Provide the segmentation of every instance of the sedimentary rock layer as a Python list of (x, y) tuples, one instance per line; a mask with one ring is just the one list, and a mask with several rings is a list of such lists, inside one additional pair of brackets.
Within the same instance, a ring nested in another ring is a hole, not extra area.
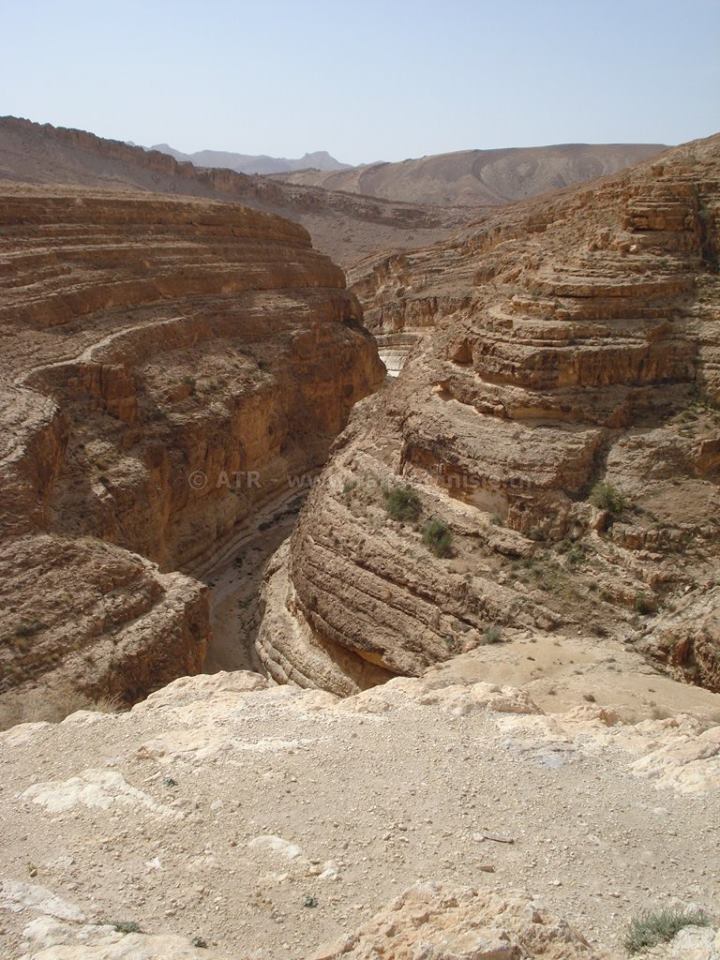
[(0, 524), (3, 604), (0, 690), (53, 675), (79, 677), (88, 692), (107, 691), (130, 700), (174, 676), (200, 668), (208, 631), (206, 598), (199, 584), (176, 571), (194, 572), (232, 536), (236, 526), (321, 464), (355, 401), (373, 389), (385, 374), (373, 341), (361, 325), (357, 300), (346, 291), (342, 271), (312, 249), (307, 232), (296, 224), (235, 205), (20, 187), (7, 189), (0, 199), (0, 303), (2, 427)]
[(72, 185), (120, 191), (133, 190), (231, 201), (298, 221), (310, 231), (315, 246), (338, 262), (347, 263), (377, 251), (404, 249), (444, 238), (468, 218), (468, 212), (460, 208), (446, 209), (384, 200), (309, 186), (279, 183), (262, 176), (248, 176), (229, 169), (209, 169), (182, 162), (165, 153), (95, 136), (85, 131), (64, 128), (13, 117), (0, 117), (0, 180)]
[[(633, 641), (658, 630), (681, 595), (695, 598), (705, 613), (706, 636), (717, 634), (706, 597), (717, 575), (720, 447), (720, 345), (718, 264), (720, 207), (720, 137), (682, 147), (655, 163), (560, 197), (515, 207), (453, 241), (377, 263), (354, 287), (366, 305), (369, 324), (384, 336), (415, 334), (416, 342), (396, 383), (360, 407), (306, 505), (285, 562), (270, 572), (267, 593), (275, 598), (259, 647), (267, 662), (292, 677), (344, 689), (350, 675), (345, 666), (317, 669), (317, 658), (341, 650), (379, 669), (411, 674), (514, 629), (571, 630)], [(717, 666), (709, 640), (697, 638), (697, 664), (687, 651), (661, 657), (716, 688)], [(412, 515), (394, 521), (386, 510), (385, 493), (407, 484), (414, 495)]]

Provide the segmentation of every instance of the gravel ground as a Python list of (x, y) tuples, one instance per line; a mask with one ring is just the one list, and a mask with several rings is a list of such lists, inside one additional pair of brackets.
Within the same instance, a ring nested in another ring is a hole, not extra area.
[(330, 695), (288, 687), (243, 693), (242, 686), (264, 683), (248, 674), (219, 674), (180, 680), (123, 716), (77, 714), (60, 724), (17, 727), (0, 737), (0, 830), (0, 956), (13, 959), (22, 953), (22, 930), (37, 913), (59, 914), (50, 894), (91, 920), (134, 921), (146, 932), (199, 936), (228, 956), (275, 960), (305, 957), (319, 945), (357, 926), (410, 884), (425, 879), (540, 895), (546, 906), (578, 927), (591, 942), (617, 948), (628, 919), (642, 908), (679, 900), (720, 913), (720, 782), (706, 783), (703, 792), (682, 794), (633, 773), (626, 749), (591, 737), (550, 739), (527, 731), (516, 717), (481, 709), (450, 709), (441, 696), (424, 705), (403, 694), (388, 713), (356, 713), (350, 700), (334, 706)]

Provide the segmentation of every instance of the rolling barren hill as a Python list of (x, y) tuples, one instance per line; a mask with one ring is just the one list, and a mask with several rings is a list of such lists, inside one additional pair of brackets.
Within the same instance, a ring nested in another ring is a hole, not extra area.
[(552, 146), (487, 150), (472, 150), (441, 154), (394, 163), (377, 163), (334, 172), (311, 170), (278, 175), (278, 179), (289, 183), (320, 186), (333, 190), (349, 191), (374, 197), (414, 203), (448, 205), (498, 205), (524, 199), (612, 174), (649, 158), (667, 148), (658, 144), (564, 144)]
[(24, 119), (0, 117), (0, 179), (40, 184), (56, 184), (126, 191), (141, 191), (233, 201), (258, 210), (273, 213), (301, 223), (310, 233), (316, 247), (343, 265), (380, 250), (402, 250), (443, 239), (468, 218), (468, 211), (431, 209), (413, 204), (396, 203), (303, 185), (289, 185), (258, 176), (249, 176), (226, 169), (206, 169), (178, 161), (167, 154), (101, 138), (83, 131), (38, 124)]

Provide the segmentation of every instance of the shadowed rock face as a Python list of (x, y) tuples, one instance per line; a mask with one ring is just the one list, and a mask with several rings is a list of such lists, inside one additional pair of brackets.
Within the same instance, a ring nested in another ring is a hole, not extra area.
[[(357, 682), (346, 655), (360, 674), (369, 668), (416, 674), (432, 663), (486, 642), (489, 628), (570, 630), (635, 640), (654, 650), (663, 636), (662, 659), (717, 689), (716, 628), (706, 596), (717, 574), (720, 446), (720, 349), (718, 260), (720, 204), (720, 137), (671, 151), (662, 161), (558, 198), (520, 205), (449, 242), (377, 263), (355, 285), (372, 328), (384, 336), (415, 333), (417, 340), (397, 381), (361, 406), (304, 509), (287, 558), (269, 577), (266, 593), (273, 598), (260, 651), (278, 679), (286, 676), (344, 692)], [(694, 651), (672, 652), (687, 630), (663, 630), (664, 619), (681, 596), (701, 606), (705, 626)], [(417, 523), (391, 521), (384, 508), (382, 488), (408, 482), (420, 498)], [(437, 558), (422, 541), (422, 527), (432, 517), (447, 525), (454, 538), (448, 557)], [(604, 510), (616, 490), (625, 502)], [(598, 482), (610, 485), (591, 499), (587, 497)]]
[(296, 224), (230, 204), (144, 199), (139, 196), (7, 187), (0, 200), (0, 391), (2, 395), (0, 542), (3, 602), (0, 691), (31, 681), (80, 676), (86, 691), (113, 693), (130, 700), (180, 674), (200, 669), (209, 628), (204, 587), (176, 571), (195, 572), (231, 538), (238, 525), (260, 508), (288, 496), (293, 476), (318, 468), (356, 400), (372, 390), (385, 375), (373, 341), (361, 325), (357, 301), (346, 289), (342, 271), (312, 249), (306, 231)]

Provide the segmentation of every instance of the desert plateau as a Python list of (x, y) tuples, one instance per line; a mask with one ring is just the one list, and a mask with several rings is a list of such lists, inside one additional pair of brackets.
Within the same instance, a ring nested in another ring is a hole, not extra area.
[[(612, 0), (598, 22), (553, 0), (543, 10), (512, 0), (505, 10), (453, 0), (443, 9), (422, 5), (234, 4), (211, 0), (207, 12), (181, 5), (170, 22), (155, 7), (99, 10), (71, 0), (64, 15), (8, 4), (2, 15), (15, 42), (0, 70), (17, 79), (24, 53), (37, 41), (36, 73), (15, 84), (0, 137), (0, 960), (720, 960), (720, 140), (707, 79), (720, 20), (712, 0), (693, 0), (704, 25), (692, 57), (669, 0), (660, 0), (651, 25)], [(602, 70), (646, 29), (656, 47), (647, 85)], [(586, 54), (559, 59), (533, 41), (549, 23), (572, 51), (591, 33)], [(369, 69), (360, 81), (345, 56), (364, 47)], [(506, 39), (476, 64), (476, 44), (487, 35)], [(107, 86), (86, 82), (104, 62)], [(510, 117), (518, 136), (503, 142)]]

